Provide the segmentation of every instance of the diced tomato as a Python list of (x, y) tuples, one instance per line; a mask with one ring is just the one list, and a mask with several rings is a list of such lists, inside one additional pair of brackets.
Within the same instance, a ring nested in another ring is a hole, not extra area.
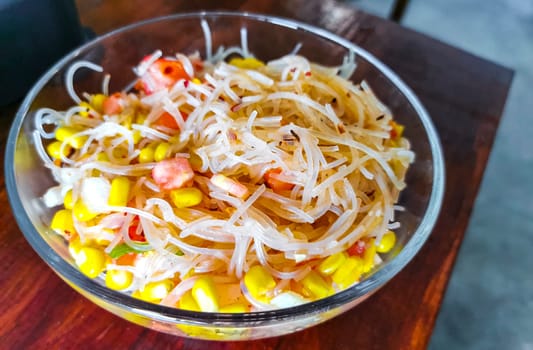
[(361, 240), (357, 240), (350, 248), (347, 249), (347, 253), (351, 256), (356, 256), (363, 257), (364, 253), (365, 253), (366, 247), (365, 242)]
[(118, 92), (108, 97), (103, 101), (102, 108), (104, 114), (109, 115), (113, 115), (122, 112), (123, 108), (121, 102), (121, 96)]
[(135, 253), (128, 253), (126, 254), (125, 254), (116, 259), (116, 264), (119, 265), (128, 266), (132, 266), (134, 263), (137, 256), (137, 254)]
[(264, 174), (264, 179), (268, 187), (269, 187), (275, 192), (286, 191), (291, 190), (294, 186), (294, 184), (289, 183), (281, 181), (271, 175), (276, 174), (281, 174), (282, 170), (281, 168), (275, 168), (277, 169), (272, 169), (268, 171)]
[(152, 170), (152, 177), (162, 190), (170, 190), (180, 188), (187, 184), (195, 175), (187, 158), (173, 158), (161, 161), (156, 164)]
[(147, 240), (146, 239), (142, 230), (143, 229), (139, 229), (139, 221), (138, 217), (135, 217), (132, 221), (128, 229), (128, 235), (131, 240), (140, 242), (144, 242)]
[[(165, 112), (156, 120), (155, 124), (172, 129), (179, 129), (179, 127), (174, 117), (169, 113)], [(182, 117), (185, 121), (189, 115), (180, 112), (182, 116)]]
[[(136, 85), (137, 88), (141, 88), (147, 95), (159, 90), (170, 87), (175, 84), (178, 80), (183, 79), (191, 80), (185, 71), (182, 64), (177, 60), (165, 58), (160, 58), (150, 65), (145, 74), (141, 76), (139, 81)], [(143, 61), (147, 60), (151, 57), (147, 56)]]

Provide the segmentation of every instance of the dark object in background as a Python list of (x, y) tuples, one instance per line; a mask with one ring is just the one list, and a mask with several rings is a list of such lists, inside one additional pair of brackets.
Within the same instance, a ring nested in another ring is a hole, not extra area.
[(68, 52), (82, 43), (84, 37), (74, 0), (0, 0), (0, 106), (6, 105), (24, 96), (28, 90), (46, 70)]

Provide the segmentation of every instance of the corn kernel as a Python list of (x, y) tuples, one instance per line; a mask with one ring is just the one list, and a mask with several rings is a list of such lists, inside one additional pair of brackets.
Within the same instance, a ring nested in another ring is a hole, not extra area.
[(109, 162), (109, 158), (107, 154), (105, 152), (101, 152), (97, 154), (96, 159), (98, 161), (105, 162)]
[(63, 200), (64, 206), (67, 210), (68, 209), (72, 210), (74, 205), (73, 200), (72, 194), (72, 190), (69, 190), (65, 195)]
[(374, 266), (374, 258), (376, 255), (376, 250), (377, 248), (375, 243), (375, 239), (371, 239), (367, 244), (363, 257), (364, 264), (363, 267), (363, 272), (365, 273), (370, 271)]
[(92, 247), (82, 246), (75, 258), (76, 263), (82, 273), (91, 278), (95, 278), (103, 271), (105, 267), (105, 263), (106, 259), (105, 254), (102, 250), (98, 249)]
[(396, 236), (394, 232), (392, 231), (387, 231), (383, 236), (378, 247), (376, 249), (378, 253), (388, 253), (394, 246), (396, 242)]
[(103, 101), (108, 97), (102, 94), (96, 94), (91, 97), (91, 104), (94, 108), (95, 110), (99, 112), (103, 112)]
[(60, 127), (56, 129), (55, 136), (58, 141), (65, 142), (74, 148), (78, 149), (82, 148), (84, 144), (87, 139), (87, 136), (72, 136), (80, 132), (80, 130), (70, 127)]
[(220, 307), (219, 312), (224, 313), (243, 313), (248, 311), (249, 309), (248, 305), (241, 303), (233, 303), (235, 304), (231, 304)]
[(133, 120), (133, 116), (129, 115), (127, 115), (122, 123), (122, 125), (128, 129), (131, 129), (131, 127)]
[(344, 262), (348, 256), (345, 252), (340, 252), (335, 254), (331, 255), (322, 261), (318, 267), (318, 271), (325, 276), (327, 276), (333, 274)]
[(212, 278), (208, 276), (202, 276), (196, 280), (193, 286), (192, 291), (192, 295), (199, 307), (201, 311), (208, 312), (217, 312), (219, 308), (218, 295), (214, 282)]
[(52, 158), (57, 159), (61, 159), (61, 156), (67, 157), (71, 151), (71, 147), (69, 145), (65, 145), (65, 146), (62, 151), (61, 148), (64, 142), (57, 141), (50, 143), (46, 148), (47, 152)]
[(84, 203), (80, 200), (78, 200), (74, 205), (72, 210), (76, 219), (83, 222), (86, 222), (94, 218), (99, 214), (91, 212)]
[(302, 280), (301, 282), (305, 290), (312, 295), (317, 298), (324, 298), (330, 294), (330, 288), (326, 282), (318, 273), (314, 271), (310, 271)]
[(158, 162), (167, 158), (168, 156), (169, 151), (170, 147), (170, 144), (166, 142), (161, 142), (156, 148), (154, 152), (154, 159), (157, 163)]
[(146, 117), (148, 117), (144, 114), (138, 114), (135, 119), (135, 122), (138, 124), (144, 124), (145, 120), (146, 122)]
[(264, 66), (264, 62), (252, 57), (248, 57), (246, 58), (234, 58), (229, 61), (229, 64), (233, 65), (239, 68), (248, 69), (255, 69)]
[(183, 188), (170, 191), (170, 196), (173, 203), (177, 208), (182, 208), (191, 207), (197, 205), (202, 202), (203, 195), (201, 191), (196, 188), (193, 187), (189, 188)]
[(78, 114), (83, 117), (88, 117), (89, 114), (92, 106), (88, 103), (84, 101), (83, 101), (79, 103), (79, 106), (83, 108)]
[(251, 295), (257, 298), (265, 294), (276, 286), (276, 282), (270, 274), (265, 268), (260, 265), (255, 265), (249, 269), (246, 273), (244, 277), (244, 282), (246, 287)]
[(193, 297), (191, 291), (187, 291), (187, 292), (183, 294), (179, 301), (179, 308), (186, 310), (193, 311), (201, 311), (199, 306), (195, 299)]
[(333, 281), (340, 289), (344, 289), (348, 287), (360, 279), (362, 272), (364, 263), (362, 258), (357, 257), (348, 257), (345, 261), (335, 272), (332, 276)]
[(55, 231), (61, 234), (68, 235), (75, 233), (75, 229), (74, 227), (72, 215), (72, 211), (68, 209), (64, 209), (57, 211), (54, 215), (50, 224), (50, 227)]
[(139, 162), (142, 163), (146, 163), (153, 162), (154, 160), (154, 149), (150, 147), (143, 147), (145, 148), (141, 149), (138, 158), (139, 156)]
[(197, 85), (201, 85), (202, 84), (201, 80), (197, 78), (193, 78), (192, 80), (192, 84), (193, 83)]
[(141, 141), (142, 137), (140, 130), (133, 130), (132, 134), (133, 142), (134, 144), (138, 144)]
[(109, 205), (114, 206), (125, 206), (127, 205), (130, 189), (130, 182), (127, 177), (119, 176), (114, 178), (111, 182), (111, 187), (108, 202)]
[(113, 156), (117, 159), (123, 159), (128, 157), (129, 153), (127, 149), (121, 147), (117, 147), (113, 149)]
[(153, 302), (158, 301), (166, 297), (172, 288), (174, 284), (169, 280), (161, 280), (163, 281), (152, 282), (145, 285), (144, 289), (139, 291), (139, 298), (143, 300)]
[(123, 270), (108, 270), (106, 274), (105, 281), (107, 287), (114, 290), (122, 290), (128, 288), (131, 284), (133, 280), (133, 275), (131, 272)]

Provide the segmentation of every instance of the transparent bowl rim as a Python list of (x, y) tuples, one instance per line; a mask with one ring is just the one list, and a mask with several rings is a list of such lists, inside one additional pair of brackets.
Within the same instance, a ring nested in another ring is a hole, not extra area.
[[(414, 93), (392, 70), (363, 48), (341, 37), (326, 30), (294, 20), (275, 16), (244, 12), (218, 11), (202, 11), (168, 15), (145, 20), (122, 27), (100, 36), (76, 49), (64, 57), (44, 74), (28, 93), (17, 112), (10, 130), (6, 147), (5, 164), (6, 186), (10, 203), (17, 222), (26, 239), (43, 260), (53, 268), (56, 272), (79, 288), (109, 303), (146, 317), (163, 322), (186, 322), (191, 324), (250, 327), (310, 316), (340, 307), (350, 302), (373, 292), (391, 279), (414, 257), (428, 237), (436, 222), (442, 204), (445, 180), (443, 155), (438, 135), (429, 115)], [(309, 32), (334, 42), (353, 51), (373, 65), (380, 71), (403, 93), (419, 116), (427, 134), (433, 159), (433, 183), (428, 205), (424, 216), (409, 242), (394, 259), (368, 278), (356, 285), (323, 299), (297, 306), (288, 308), (238, 314), (194, 312), (145, 302), (116, 291), (111, 290), (88, 278), (64, 260), (48, 245), (33, 225), (25, 211), (17, 189), (14, 165), (16, 142), (24, 119), (34, 99), (45, 85), (63, 66), (89, 47), (106, 38), (155, 22), (183, 19), (207, 18), (226, 17), (245, 18), (253, 21), (266, 22), (283, 27)]]

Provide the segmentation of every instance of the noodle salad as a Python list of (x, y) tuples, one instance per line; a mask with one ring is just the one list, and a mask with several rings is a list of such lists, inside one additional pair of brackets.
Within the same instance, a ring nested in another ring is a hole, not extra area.
[(76, 95), (72, 80), (77, 69), (85, 68), (102, 71), (102, 67), (86, 61), (75, 62), (67, 74), (67, 88), (76, 105), (63, 112), (45, 108), (37, 111), (34, 139), (38, 152), (58, 183), (44, 194), (43, 199), (48, 207), (62, 206), (51, 219), (50, 227), (68, 242), (69, 251), (82, 273), (101, 282), (111, 289), (124, 291), (142, 300), (189, 310), (208, 312), (248, 312), (293, 306), (326, 297), (359, 282), (381, 262), (380, 256), (395, 247), (397, 223), (394, 218), (398, 196), (404, 185), (405, 172), (415, 157), (402, 133), (403, 127), (395, 122), (389, 110), (381, 104), (365, 82), (356, 85), (346, 79), (354, 70), (353, 56), (340, 67), (324, 67), (294, 53), (265, 63), (253, 57), (244, 46), (220, 51), (203, 59), (198, 54), (165, 56), (159, 50), (145, 57), (134, 70), (138, 77), (133, 87), (124, 91), (109, 93), (105, 76), (103, 93)]

